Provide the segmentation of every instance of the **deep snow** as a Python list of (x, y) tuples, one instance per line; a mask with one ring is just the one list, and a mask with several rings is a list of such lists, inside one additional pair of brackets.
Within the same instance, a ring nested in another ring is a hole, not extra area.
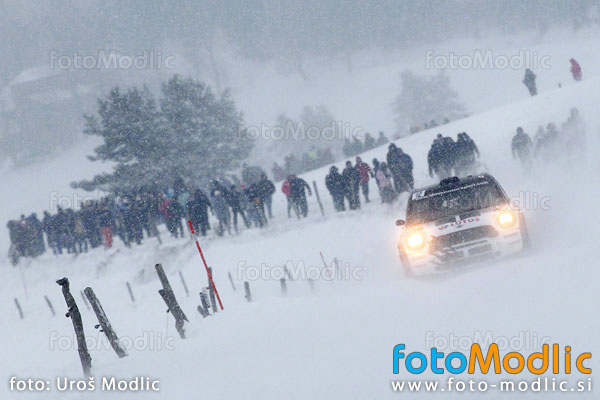
[[(596, 242), (600, 232), (600, 219), (596, 213), (599, 130), (600, 79), (586, 75), (584, 82), (542, 92), (537, 98), (525, 98), (396, 142), (414, 158), (416, 186), (428, 185), (425, 155), (436, 132), (452, 135), (465, 130), (478, 142), (484, 163), (513, 197), (525, 191), (550, 198), (550, 210), (525, 209), (534, 246), (530, 253), (436, 279), (405, 280), (399, 270), (395, 245), (398, 230), (393, 221), (403, 215), (403, 202), (389, 208), (373, 202), (360, 211), (335, 215), (323, 184), (326, 168), (302, 176), (308, 181), (316, 180), (328, 216), (320, 217), (314, 197), (310, 197), (310, 218), (299, 222), (285, 217), (285, 200), (279, 192), (276, 196), (274, 222), (264, 231), (246, 231), (234, 238), (201, 240), (223, 300), (226, 311), (205, 320), (194, 310), (199, 303), (198, 292), (207, 279), (192, 242), (167, 238), (160, 248), (152, 239), (129, 251), (117, 239), (117, 246), (109, 251), (97, 250), (77, 257), (48, 255), (15, 269), (3, 260), (0, 305), (5, 324), (0, 337), (0, 377), (21, 376), (53, 380), (57, 376), (82, 376), (76, 349), (57, 350), (57, 338), (72, 337), (71, 321), (63, 317), (66, 308), (55, 280), (68, 275), (83, 316), (87, 335), (105, 340), (93, 327), (96, 318), (83, 306), (78, 292), (87, 286), (93, 287), (118, 334), (123, 337), (154, 337), (150, 344), (172, 345), (172, 350), (132, 349), (128, 358), (119, 360), (109, 348), (91, 351), (96, 380), (103, 376), (148, 376), (160, 379), (162, 391), (147, 397), (188, 399), (205, 398), (321, 399), (391, 397), (390, 380), (415, 378), (392, 374), (392, 346), (405, 342), (410, 350), (428, 351), (427, 333), (473, 337), (478, 332), (490, 332), (496, 337), (513, 337), (525, 331), (574, 348), (573, 352), (600, 351), (596, 342), (600, 329), (594, 315), (598, 308)], [(517, 162), (511, 159), (509, 142), (517, 125), (533, 135), (538, 125), (566, 120), (571, 106), (578, 107), (588, 126), (588, 155), (585, 167), (563, 172), (556, 166), (540, 166), (531, 176), (523, 176)], [(361, 273), (362, 279), (335, 282), (317, 281), (313, 293), (306, 281), (288, 282), (288, 297), (281, 296), (278, 280), (251, 281), (254, 303), (246, 303), (237, 280), (238, 292), (233, 291), (226, 276), (229, 271), (236, 278), (245, 265), (278, 265), (286, 261), (321, 267), (320, 250), (328, 262), (336, 256)], [(165, 266), (182, 307), (190, 319), (188, 340), (180, 340), (157, 292), (160, 286), (153, 267), (157, 261)], [(39, 170), (40, 183), (34, 184), (42, 198), (49, 189), (91, 173), (78, 153)], [(96, 392), (92, 393), (62, 393), (64, 398), (131, 398), (131, 393)], [(1, 398), (57, 398), (59, 394), (9, 393), (6, 384), (0, 390)], [(18, 175), (5, 174), (17, 188), (30, 187), (34, 172)], [(385, 157), (385, 146), (362, 155), (365, 160)], [(192, 293), (186, 298), (176, 271), (182, 270)], [(26, 317), (19, 321), (12, 298), (19, 297)], [(52, 319), (42, 296), (49, 295), (58, 314)], [(33, 207), (34, 188), (16, 205)], [(137, 302), (131, 305), (124, 282), (131, 281)], [(5, 193), (2, 202), (15, 212), (14, 198)], [(27, 282), (28, 298), (25, 294), (20, 273)], [(491, 391), (486, 398), (507, 397)], [(571, 397), (549, 393), (542, 398)], [(591, 368), (598, 368), (597, 360), (591, 359)], [(459, 395), (470, 399), (482, 396), (465, 394)], [(527, 353), (538, 349), (522, 349)]]

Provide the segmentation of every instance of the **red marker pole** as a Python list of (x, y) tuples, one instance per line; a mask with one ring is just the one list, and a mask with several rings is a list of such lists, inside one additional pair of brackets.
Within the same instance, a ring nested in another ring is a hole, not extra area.
[[(204, 256), (198, 241), (199, 240), (195, 239), (195, 243), (197, 248), (205, 267), (209, 280), (210, 283), (215, 293), (221, 309), (222, 310), (224, 309), (218, 292), (214, 283), (212, 275), (207, 264)], [(193, 226), (190, 220), (188, 220), (188, 224), (190, 228), (192, 234), (196, 234), (193, 228)]]

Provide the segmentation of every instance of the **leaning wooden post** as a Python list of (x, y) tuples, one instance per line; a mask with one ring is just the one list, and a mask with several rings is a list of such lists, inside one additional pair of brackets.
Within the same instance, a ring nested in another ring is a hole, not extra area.
[(180, 308), (168, 279), (161, 264), (156, 264), (155, 267), (160, 280), (163, 287), (166, 295), (172, 298), (172, 305), (177, 310), (171, 310), (182, 314), (184, 320), (189, 321), (186, 316), (182, 309)]
[(19, 302), (17, 298), (14, 298), (14, 302), (19, 314), (20, 318), (20, 319), (24, 319), (24, 317), (22, 309)]
[(102, 306), (91, 287), (87, 287), (84, 292), (92, 308), (98, 319), (98, 321), (103, 331), (110, 343), (113, 349), (120, 359), (121, 358), (126, 357), (128, 354), (121, 346), (117, 335), (114, 331), (104, 311)]
[(46, 294), (44, 297), (47, 304), (52, 314), (52, 316), (56, 316), (54, 308), (50, 300)]
[(130, 284), (129, 282), (126, 282), (126, 286), (132, 302), (135, 302), (135, 298)]
[(189, 297), (189, 291), (183, 275), (180, 269), (178, 272), (178, 273), (182, 283), (184, 289), (186, 294), (186, 297)]
[(183, 314), (180, 308), (176, 305), (177, 303), (173, 304), (173, 297), (169, 295), (165, 289), (161, 289), (158, 291), (168, 308), (167, 312), (171, 313), (175, 319), (176, 324), (175, 325), (177, 331), (182, 339), (185, 339), (184, 321)]
[(316, 183), (316, 181), (313, 181), (313, 185), (315, 193), (317, 200), (322, 216), (325, 216), (324, 209), (321, 201)]
[(214, 281), (212, 273), (212, 267), (208, 267), (209, 273), (209, 279), (208, 284), (210, 303), (211, 301), (211, 306), (213, 310), (213, 314), (216, 314), (218, 311), (216, 301), (215, 293), (213, 287), (211, 283), (211, 278)]
[(78, 346), (78, 350), (84, 374), (86, 377), (90, 377), (91, 367), (91, 358), (88, 351), (80, 312), (75, 300), (70, 291), (68, 279), (66, 277), (56, 281), (62, 288), (62, 292), (68, 307), (68, 312), (66, 313), (66, 317), (71, 318), (76, 335)]
[(285, 278), (281, 278), (280, 281), (281, 290), (283, 295), (286, 295), (287, 293), (287, 287)]
[(232, 287), (235, 292), (237, 290), (233, 280), (232, 276), (230, 272), (228, 272), (228, 276)]
[(216, 314), (218, 312), (215, 295), (213, 288), (212, 290), (212, 285), (209, 285), (208, 288), (209, 295), (211, 307), (213, 311), (213, 314)]
[(244, 284), (245, 293), (245, 297), (248, 302), (252, 302), (252, 296), (251, 294), (249, 282), (245, 281)]
[(333, 259), (333, 264), (335, 267), (335, 279), (339, 279), (341, 280), (343, 278), (340, 272), (339, 260), (336, 258)]
[(201, 302), (201, 305), (198, 306), (198, 310), (201, 315), (205, 318), (209, 316), (209, 314), (210, 316), (208, 303), (205, 292), (200, 292), (199, 294)]

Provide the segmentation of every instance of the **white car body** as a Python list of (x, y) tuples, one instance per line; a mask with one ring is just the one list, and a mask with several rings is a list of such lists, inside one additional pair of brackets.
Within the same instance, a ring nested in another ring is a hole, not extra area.
[[(474, 182), (477, 186), (477, 178), (488, 180), (486, 184), (496, 185), (506, 203), (500, 206), (476, 209), (454, 215), (448, 214), (439, 219), (420, 224), (413, 224), (402, 228), (398, 244), (401, 260), (407, 272), (417, 274), (433, 272), (452, 268), (474, 262), (508, 256), (522, 251), (528, 244), (528, 237), (524, 217), (520, 211), (510, 208), (507, 197), (494, 179), (488, 174), (473, 178), (469, 176), (469, 182)], [(426, 190), (416, 191), (411, 195), (411, 200), (419, 201), (419, 196), (425, 194)], [(415, 236), (419, 248), (410, 248), (411, 236)], [(451, 186), (447, 193), (452, 190), (457, 191), (461, 190), (459, 185), (455, 188)], [(504, 226), (500, 224), (499, 218), (505, 218)], [(443, 190), (436, 186), (433, 190)], [(420, 237), (424, 239), (422, 245)]]

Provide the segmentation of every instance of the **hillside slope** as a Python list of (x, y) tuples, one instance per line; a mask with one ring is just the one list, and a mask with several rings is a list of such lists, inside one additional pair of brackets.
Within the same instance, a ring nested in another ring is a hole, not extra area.
[[(550, 197), (550, 209), (542, 210), (533, 206), (526, 210), (534, 246), (530, 253), (438, 279), (405, 280), (398, 270), (395, 218), (403, 216), (403, 201), (388, 209), (374, 201), (360, 211), (336, 214), (322, 184), (326, 168), (306, 174), (305, 180), (317, 180), (328, 216), (321, 218), (314, 197), (310, 198), (311, 215), (304, 221), (285, 218), (285, 198), (276, 195), (275, 218), (269, 229), (245, 231), (237, 237), (222, 239), (210, 238), (201, 242), (224, 302), (225, 311), (205, 320), (194, 310), (199, 303), (198, 292), (207, 280), (193, 242), (167, 238), (160, 248), (152, 239), (130, 250), (119, 244), (109, 251), (97, 250), (76, 257), (47, 255), (16, 269), (2, 263), (0, 309), (8, 327), (1, 332), (0, 351), (6, 361), (0, 367), (0, 375), (49, 379), (59, 376), (80, 377), (81, 371), (75, 348), (66, 348), (65, 342), (72, 338), (71, 322), (62, 316), (65, 307), (55, 280), (68, 275), (75, 291), (92, 285), (119, 336), (144, 339), (121, 361), (106, 347), (103, 336), (92, 328), (96, 318), (80, 304), (87, 334), (104, 344), (104, 350), (91, 350), (97, 382), (103, 376), (129, 377), (146, 376), (160, 379), (162, 388), (155, 398), (249, 398), (278, 399), (385, 398), (393, 396), (389, 380), (414, 377), (392, 375), (392, 347), (405, 342), (410, 349), (426, 351), (429, 337), (467, 336), (490, 332), (495, 337), (514, 337), (525, 331), (574, 348), (573, 352), (600, 350), (595, 338), (600, 334), (600, 325), (593, 316), (599, 304), (595, 284), (599, 278), (596, 239), (600, 234), (600, 219), (596, 213), (598, 159), (600, 79), (590, 80), (512, 103), (442, 127), (441, 133), (454, 135), (465, 130), (477, 141), (485, 164), (513, 197), (525, 192)], [(533, 134), (538, 125), (566, 120), (571, 106), (577, 106), (588, 125), (588, 157), (582, 168), (564, 171), (555, 166), (540, 166), (531, 176), (523, 176), (517, 163), (511, 159), (509, 143), (516, 125)], [(251, 280), (254, 302), (246, 304), (240, 287), (248, 266), (276, 266), (284, 262), (322, 269), (321, 250), (328, 262), (335, 256), (355, 274), (333, 283), (317, 279), (314, 293), (306, 281), (288, 282), (288, 297), (281, 296), (278, 280)], [(177, 339), (172, 320), (156, 291), (161, 287), (152, 268), (157, 261), (163, 263), (190, 322), (187, 340)], [(428, 131), (396, 142), (414, 158), (416, 186), (428, 184), (425, 155), (437, 130)], [(61, 393), (62, 398), (129, 398), (130, 394), (97, 391), (93, 393)], [(19, 321), (12, 298), (19, 297), (27, 318)], [(182, 270), (192, 294), (185, 298), (177, 273)], [(57, 310), (57, 317), (51, 318), (42, 296), (48, 295)], [(386, 155), (385, 146), (362, 155), (365, 160)], [(132, 283), (137, 301), (132, 305), (124, 285), (128, 281)], [(34, 393), (22, 394), (18, 398), (57, 398), (53, 391), (46, 396)], [(5, 384), (0, 390), (1, 398), (13, 398)], [(237, 292), (228, 284), (228, 271), (235, 277)], [(487, 398), (500, 398), (500, 393), (489, 393)], [(460, 394), (471, 399), (481, 395)], [(21, 279), (26, 282), (28, 299)], [(543, 398), (560, 397), (551, 393)], [(592, 369), (599, 364), (591, 360)]]

